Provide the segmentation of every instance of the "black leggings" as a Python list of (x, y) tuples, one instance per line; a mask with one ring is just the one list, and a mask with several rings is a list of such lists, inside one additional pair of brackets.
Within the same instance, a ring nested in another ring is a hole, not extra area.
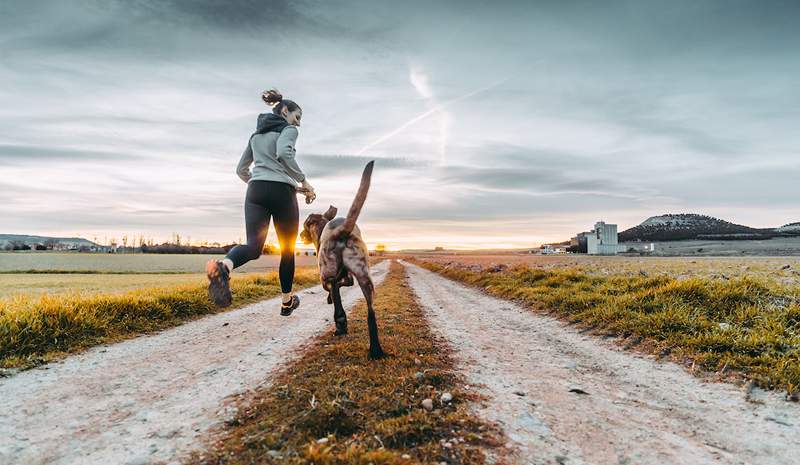
[(298, 231), (299, 213), (295, 190), (294, 186), (282, 182), (253, 180), (248, 183), (245, 205), (245, 216), (247, 240), (247, 245), (238, 245), (229, 251), (226, 257), (232, 261), (235, 268), (257, 258), (261, 255), (268, 231), (270, 216), (272, 216), (279, 241), (281, 252), (281, 258), (279, 268), (279, 275), (282, 292), (287, 293), (291, 292), (295, 269), (295, 244)]

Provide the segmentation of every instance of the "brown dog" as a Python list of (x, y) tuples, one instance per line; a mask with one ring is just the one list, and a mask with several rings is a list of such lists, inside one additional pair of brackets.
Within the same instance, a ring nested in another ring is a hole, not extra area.
[(321, 281), (324, 289), (329, 292), (328, 303), (333, 303), (334, 307), (335, 334), (342, 335), (347, 333), (347, 318), (341, 302), (340, 287), (345, 286), (352, 286), (355, 278), (364, 294), (368, 309), (368, 325), (370, 342), (369, 357), (373, 359), (382, 357), (384, 353), (379, 342), (377, 325), (373, 308), (374, 286), (370, 276), (368, 262), (368, 250), (355, 223), (365, 201), (370, 184), (374, 161), (370, 161), (364, 169), (358, 191), (346, 218), (335, 217), (337, 210), (333, 205), (323, 214), (311, 213), (305, 221), (300, 237), (307, 244), (313, 243), (317, 252)]

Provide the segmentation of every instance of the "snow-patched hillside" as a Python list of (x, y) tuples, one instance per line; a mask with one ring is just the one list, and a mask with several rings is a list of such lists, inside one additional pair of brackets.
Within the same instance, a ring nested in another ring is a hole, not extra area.
[(788, 233), (800, 233), (800, 222), (794, 222), (796, 223), (791, 223), (787, 224), (775, 229), (777, 232)]
[(637, 240), (650, 241), (687, 240), (701, 238), (705, 236), (724, 236), (732, 238), (762, 238), (770, 237), (775, 234), (774, 229), (758, 229), (736, 224), (723, 220), (705, 215), (695, 214), (667, 214), (658, 216), (650, 217), (639, 225), (619, 233), (619, 241), (633, 241)]

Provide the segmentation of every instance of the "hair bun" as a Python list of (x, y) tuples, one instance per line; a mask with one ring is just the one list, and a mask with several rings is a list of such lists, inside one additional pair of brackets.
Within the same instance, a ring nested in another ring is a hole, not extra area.
[(277, 89), (273, 88), (267, 91), (263, 91), (261, 95), (262, 100), (268, 105), (273, 107), (282, 101), (283, 97)]

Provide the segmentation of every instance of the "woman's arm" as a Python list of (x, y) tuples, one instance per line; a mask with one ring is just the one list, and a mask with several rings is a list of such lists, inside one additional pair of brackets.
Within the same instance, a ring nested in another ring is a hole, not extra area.
[(249, 166), (253, 161), (253, 155), (252, 151), (249, 140), (247, 145), (237, 166), (236, 171), (237, 175), (247, 184), (252, 176)]
[(305, 175), (298, 165), (295, 159), (295, 145), (298, 134), (297, 128), (293, 126), (288, 126), (283, 129), (278, 138), (276, 144), (276, 155), (278, 159), (284, 166), (289, 176), (299, 183), (305, 181)]

